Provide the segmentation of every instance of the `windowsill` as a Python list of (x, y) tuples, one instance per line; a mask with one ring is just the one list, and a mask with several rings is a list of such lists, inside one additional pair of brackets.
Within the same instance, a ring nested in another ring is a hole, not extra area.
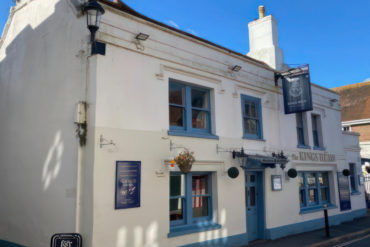
[(353, 191), (352, 190), (351, 195), (361, 195), (361, 192), (357, 191)]
[(251, 140), (264, 142), (267, 140), (259, 138), (255, 137), (253, 137), (243, 136), (242, 138), (247, 140)]
[(214, 222), (201, 222), (203, 223), (198, 223), (189, 225), (172, 227), (170, 229), (170, 233), (168, 233), (168, 238), (179, 236), (187, 234), (195, 233), (200, 232), (211, 230), (220, 229), (221, 227), (221, 225), (213, 223)]
[(189, 132), (173, 130), (169, 130), (168, 133), (168, 135), (178, 136), (191, 137), (199, 138), (214, 139), (219, 139), (219, 137), (215, 135), (208, 133), (203, 133)]
[[(318, 206), (314, 206), (303, 208), (302, 209), (301, 207), (300, 214), (304, 214), (316, 212), (321, 211), (324, 209), (323, 205), (316, 205)], [(337, 208), (337, 206), (333, 204), (328, 204), (327, 209), (333, 209)]]
[(311, 149), (311, 147), (309, 146), (299, 144), (298, 143), (297, 148), (306, 149)]
[(314, 145), (313, 150), (319, 150), (324, 151), (327, 149), (324, 147), (315, 146)]

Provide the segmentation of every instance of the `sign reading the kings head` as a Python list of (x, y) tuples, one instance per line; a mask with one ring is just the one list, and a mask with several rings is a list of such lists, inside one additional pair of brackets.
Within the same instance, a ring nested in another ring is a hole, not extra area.
[(298, 68), (292, 69), (288, 71), (281, 74), (283, 79), (283, 88), (284, 104), (285, 114), (288, 114), (312, 110), (312, 102), (311, 87), (309, 73), (309, 68), (307, 64), (306, 66)]
[(292, 160), (308, 161), (321, 162), (333, 162), (336, 160), (334, 154), (323, 153), (305, 152), (299, 152), (297, 156), (297, 154), (292, 154)]

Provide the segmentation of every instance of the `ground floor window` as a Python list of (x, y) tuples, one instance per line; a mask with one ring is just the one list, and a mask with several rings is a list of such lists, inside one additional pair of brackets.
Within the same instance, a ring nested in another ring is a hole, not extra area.
[(212, 193), (211, 189), (212, 185), (211, 177), (211, 173), (195, 172), (186, 174), (174, 172), (170, 172), (170, 197), (169, 206), (170, 210), (169, 214), (170, 218), (170, 224), (171, 228), (189, 225), (193, 225), (199, 223), (210, 222), (212, 218)]
[(298, 172), (299, 190), (299, 195), (300, 205), (301, 209), (310, 209), (323, 206), (325, 204), (329, 204), (330, 202), (329, 172)]

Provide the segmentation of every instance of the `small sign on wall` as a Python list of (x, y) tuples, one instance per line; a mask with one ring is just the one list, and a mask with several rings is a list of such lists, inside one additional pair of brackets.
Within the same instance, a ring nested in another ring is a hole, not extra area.
[(141, 161), (116, 161), (116, 174), (115, 197), (115, 209), (124, 209), (129, 208), (140, 207), (140, 199), (141, 165)]
[(82, 238), (80, 234), (74, 233), (57, 233), (59, 234), (54, 234), (51, 239), (51, 247), (82, 247)]
[(272, 189), (274, 191), (281, 191), (282, 189), (282, 180), (281, 175), (271, 175), (271, 179)]

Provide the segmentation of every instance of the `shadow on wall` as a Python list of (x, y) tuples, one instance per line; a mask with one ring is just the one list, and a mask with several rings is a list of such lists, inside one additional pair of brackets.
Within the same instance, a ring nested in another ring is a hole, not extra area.
[[(137, 226), (132, 229), (128, 229), (127, 227), (123, 226), (117, 231), (116, 243), (115, 247), (157, 247), (161, 246), (158, 238), (159, 236), (159, 226), (158, 222), (154, 221), (150, 223), (146, 229), (141, 226)], [(207, 246), (212, 246), (223, 245), (227, 244), (228, 229), (224, 228), (219, 230), (207, 231), (199, 233), (199, 237), (197, 241), (202, 242), (207, 241)], [(220, 218), (218, 223), (224, 226), (226, 223), (226, 210), (222, 209), (220, 213)], [(177, 245), (181, 245), (185, 243), (179, 243)], [(167, 223), (170, 224), (170, 222)]]
[[(49, 246), (52, 234), (60, 232), (75, 232), (76, 185), (77, 177), (78, 141), (75, 135), (74, 119), (77, 102), (85, 98), (86, 64), (85, 47), (87, 47), (89, 32), (86, 27), (85, 19), (76, 17), (70, 6), (69, 0), (41, 1), (29, 1), (26, 6), (15, 13), (8, 33), (0, 50), (0, 122), (0, 193), (0, 234), (1, 238), (30, 246)], [(23, 23), (27, 24), (15, 37), (11, 36), (21, 28)], [(86, 34), (81, 34), (81, 30), (86, 30)]]

